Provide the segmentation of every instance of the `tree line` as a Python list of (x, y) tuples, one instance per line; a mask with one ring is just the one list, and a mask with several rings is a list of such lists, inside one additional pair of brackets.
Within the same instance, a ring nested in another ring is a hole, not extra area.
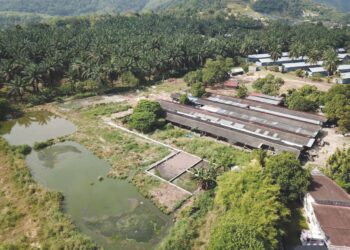
[(207, 59), (213, 59), (219, 56), (234, 58), (252, 53), (271, 51), (276, 48), (280, 50), (287, 50), (296, 43), (304, 45), (306, 51), (312, 49), (322, 51), (328, 47), (338, 47), (347, 45), (349, 34), (347, 29), (335, 29), (331, 31), (321, 25), (305, 24), (297, 26), (290, 26), (282, 24), (273, 24), (266, 26), (257, 21), (232, 17), (227, 19), (222, 18), (212, 19), (201, 19), (194, 17), (177, 18), (171, 15), (162, 15), (149, 14), (143, 15), (72, 18), (58, 21), (50, 25), (44, 24), (30, 25), (26, 27), (17, 26), (0, 32), (0, 81), (8, 97), (18, 100), (41, 102), (49, 100), (61, 95), (68, 95), (87, 92), (96, 92), (119, 85), (122, 74), (128, 74), (124, 79), (126, 86), (130, 78), (130, 85), (140, 82), (144, 84), (174, 76), (179, 76), (203, 66)]

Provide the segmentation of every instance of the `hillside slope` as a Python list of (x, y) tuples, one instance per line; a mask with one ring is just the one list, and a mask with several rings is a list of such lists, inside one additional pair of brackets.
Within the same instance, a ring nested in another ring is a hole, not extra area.
[(316, 2), (328, 5), (336, 8), (337, 10), (345, 12), (350, 12), (350, 1), (348, 0), (315, 0)]

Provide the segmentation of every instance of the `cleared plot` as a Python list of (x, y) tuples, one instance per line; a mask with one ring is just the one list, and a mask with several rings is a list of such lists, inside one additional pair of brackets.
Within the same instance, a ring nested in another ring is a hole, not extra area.
[(202, 162), (202, 159), (183, 152), (179, 152), (179, 153), (174, 155), (166, 160), (160, 163), (159, 165), (155, 166), (152, 172), (162, 178), (168, 181), (170, 181), (178, 177), (189, 169), (193, 167)]

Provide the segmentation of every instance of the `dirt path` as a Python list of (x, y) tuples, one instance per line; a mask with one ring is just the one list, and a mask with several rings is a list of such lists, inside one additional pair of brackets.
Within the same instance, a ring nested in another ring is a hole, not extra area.
[(297, 89), (302, 87), (306, 85), (311, 85), (316, 87), (321, 91), (327, 91), (335, 84), (329, 83), (327, 83), (325, 79), (323, 82), (316, 82), (306, 78), (299, 78), (295, 76), (291, 73), (286, 73), (286, 74), (275, 72), (270, 71), (262, 70), (249, 75), (236, 76), (235, 79), (242, 83), (246, 84), (249, 89), (252, 90), (252, 86), (253, 82), (257, 80), (258, 78), (262, 78), (269, 74), (272, 74), (285, 80), (285, 84), (281, 87), (281, 93), (287, 93), (288, 90), (293, 88)]

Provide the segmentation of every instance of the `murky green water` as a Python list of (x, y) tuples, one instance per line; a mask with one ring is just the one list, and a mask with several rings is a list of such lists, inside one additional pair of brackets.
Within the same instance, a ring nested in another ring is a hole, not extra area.
[(25, 144), (32, 145), (36, 142), (41, 142), (50, 139), (71, 134), (75, 132), (76, 128), (74, 124), (49, 112), (45, 111), (40, 111), (36, 112), (30, 112), (19, 118), (0, 123), (0, 134), (12, 145), (20, 145)]
[[(140, 195), (134, 186), (125, 181), (110, 179), (105, 178), (109, 170), (109, 165), (95, 156), (89, 151), (79, 144), (72, 142), (61, 143), (38, 152), (34, 152), (27, 157), (27, 164), (31, 168), (33, 176), (37, 181), (50, 188), (62, 192), (65, 197), (65, 210), (81, 230), (107, 249), (152, 249), (161, 238), (165, 229), (170, 223), (170, 218), (159, 211), (151, 202)], [(103, 181), (98, 180), (99, 177), (104, 177)]]
[[(26, 159), (27, 164), (30, 168), (34, 179), (38, 182), (51, 189), (59, 191), (65, 196), (64, 210), (72, 219), (80, 230), (106, 249), (136, 250), (141, 249), (154, 249), (155, 245), (161, 240), (171, 223), (171, 217), (165, 215), (148, 200), (141, 196), (133, 185), (126, 181), (105, 178), (110, 168), (108, 163), (98, 158), (80, 144), (73, 142), (64, 142), (37, 152), (33, 151)], [(39, 122), (38, 117), (29, 115), (31, 122), (26, 122), (26, 126), (18, 120), (1, 123), (4, 136), (11, 144), (32, 144), (38, 141), (43, 141), (69, 132), (68, 127), (73, 132), (75, 128), (71, 126), (70, 122), (48, 114), (52, 118), (44, 120), (47, 122)], [(56, 127), (50, 123), (57, 121), (65, 128), (58, 131), (50, 131)], [(32, 131), (41, 131), (36, 134)], [(103, 180), (99, 180), (101, 176)]]

